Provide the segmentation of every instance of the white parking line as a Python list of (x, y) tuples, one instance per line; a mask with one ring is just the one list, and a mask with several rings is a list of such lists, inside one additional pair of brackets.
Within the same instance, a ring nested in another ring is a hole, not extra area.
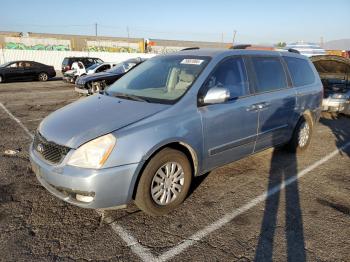
[[(157, 259), (156, 258), (148, 249), (144, 247), (130, 234), (122, 227), (115, 222), (114, 222), (110, 224), (113, 231), (117, 233), (120, 238), (125, 242), (130, 249), (144, 261), (154, 261)], [(10, 117), (12, 119), (19, 124), (19, 125), (26, 133), (32, 140), (34, 136), (34, 135), (23, 125), (21, 121), (17, 118), (0, 102), (0, 106)], [(102, 214), (100, 210), (96, 210), (96, 211), (99, 215), (103, 215)]]
[(34, 136), (33, 135), (27, 128), (27, 127), (23, 125), (21, 121), (12, 114), (0, 101), (0, 106), (14, 121), (18, 123), (30, 138), (33, 139)]
[[(342, 146), (303, 170), (294, 176), (288, 179), (282, 183), (263, 193), (242, 206), (228, 213), (221, 218), (197, 232), (183, 241), (178, 245), (168, 250), (158, 257), (154, 256), (150, 250), (142, 245), (128, 232), (121, 226), (114, 222), (110, 224), (113, 231), (117, 233), (119, 237), (123, 240), (132, 251), (135, 254), (143, 261), (166, 261), (181, 253), (188, 248), (208, 235), (224, 226), (236, 217), (249, 210), (268, 199), (268, 198), (282, 190), (286, 187), (313, 170), (337, 155), (341, 151), (350, 146), (350, 142), (349, 142)], [(0, 105), (9, 116), (18, 123), (31, 138), (33, 138), (33, 136), (25, 126), (0, 102)], [(97, 214), (101, 214), (100, 211), (96, 210)]]
[(283, 189), (319, 166), (323, 164), (338, 154), (340, 151), (345, 149), (350, 146), (350, 141), (340, 148), (335, 150), (329, 154), (308, 167), (301, 171), (296, 175), (286, 180), (282, 183), (265, 192), (257, 197), (250, 201), (246, 204), (239, 208), (234, 210), (215, 222), (207, 226), (203, 229), (197, 232), (177, 246), (167, 251), (161, 255), (158, 259), (158, 261), (164, 261), (168, 260), (172, 258), (176, 255), (182, 252), (186, 249), (211, 233), (219, 229), (231, 221), (236, 217), (265, 201), (270, 197)]

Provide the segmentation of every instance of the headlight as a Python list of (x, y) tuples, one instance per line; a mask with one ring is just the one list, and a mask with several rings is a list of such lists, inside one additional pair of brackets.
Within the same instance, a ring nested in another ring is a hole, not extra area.
[(94, 168), (96, 169), (101, 168), (108, 158), (114, 147), (116, 143), (116, 139), (113, 135), (109, 134), (95, 139), (85, 144), (80, 147), (73, 153), (68, 162), (68, 165), (80, 167), (85, 168)]
[(334, 94), (333, 93), (332, 98), (339, 99), (349, 99), (349, 95), (345, 94)]

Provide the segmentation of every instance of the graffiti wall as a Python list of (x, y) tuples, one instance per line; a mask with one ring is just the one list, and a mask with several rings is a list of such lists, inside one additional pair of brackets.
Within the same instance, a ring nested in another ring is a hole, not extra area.
[(147, 51), (150, 53), (157, 54), (165, 54), (179, 51), (187, 47), (170, 46), (150, 46)]
[(112, 52), (131, 53), (137, 53), (141, 52), (139, 43), (130, 43), (118, 41), (86, 41), (86, 44), (88, 51), (97, 52)]
[(70, 51), (71, 49), (71, 44), (70, 40), (65, 40), (50, 38), (44, 38), (24, 37), (5, 37), (5, 49), (29, 50), (38, 50), (61, 51)]

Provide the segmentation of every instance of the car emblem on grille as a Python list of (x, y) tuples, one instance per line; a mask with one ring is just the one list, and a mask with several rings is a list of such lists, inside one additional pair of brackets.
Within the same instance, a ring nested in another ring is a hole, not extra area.
[(43, 153), (44, 149), (44, 146), (42, 144), (38, 144), (36, 149), (38, 149), (36, 150), (40, 153)]

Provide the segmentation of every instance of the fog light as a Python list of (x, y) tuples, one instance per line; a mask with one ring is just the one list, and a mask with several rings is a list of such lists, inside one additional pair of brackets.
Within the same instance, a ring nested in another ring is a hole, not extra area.
[(93, 201), (94, 197), (92, 196), (86, 196), (78, 194), (76, 194), (76, 199), (79, 201), (88, 203)]

